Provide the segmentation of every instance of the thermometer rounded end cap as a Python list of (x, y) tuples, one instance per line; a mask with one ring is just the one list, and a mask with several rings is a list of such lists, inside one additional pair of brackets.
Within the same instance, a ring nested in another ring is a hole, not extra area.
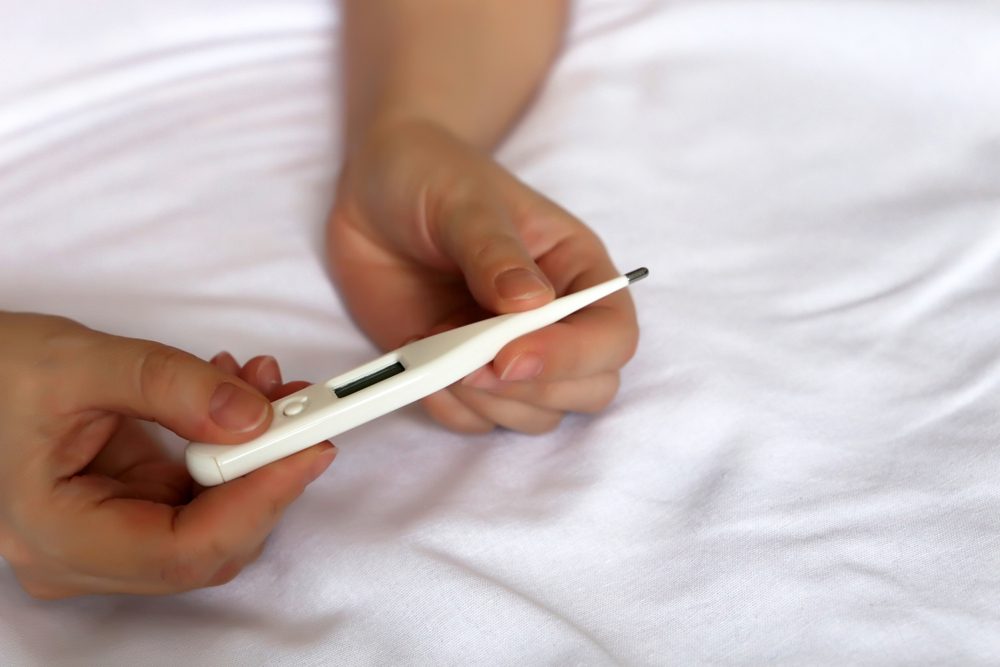
[(204, 487), (213, 486), (221, 484), (226, 481), (214, 456), (204, 451), (200, 451), (201, 447), (197, 444), (188, 445), (185, 455), (186, 466), (193, 479)]

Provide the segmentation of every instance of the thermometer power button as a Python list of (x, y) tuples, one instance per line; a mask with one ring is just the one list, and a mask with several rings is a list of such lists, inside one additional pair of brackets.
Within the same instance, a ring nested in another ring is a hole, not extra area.
[(288, 403), (282, 408), (282, 414), (287, 417), (292, 417), (298, 415), (304, 411), (306, 406), (306, 399), (302, 398)]

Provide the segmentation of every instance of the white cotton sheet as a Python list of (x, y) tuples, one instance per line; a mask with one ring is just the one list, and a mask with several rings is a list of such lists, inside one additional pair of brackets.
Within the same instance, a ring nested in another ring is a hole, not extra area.
[[(287, 514), (260, 560), (228, 586), (165, 598), (102, 597), (56, 602), (32, 601), (0, 565), (0, 663), (15, 665), (428, 664), (995, 664), (1000, 657), (1000, 421), (1000, 4), (983, 0), (582, 1), (564, 53), (541, 98), (499, 153), (504, 164), (598, 229), (622, 270), (648, 264), (652, 277), (634, 287), (643, 339), (614, 406), (597, 418), (572, 416), (552, 435), (463, 437), (445, 432), (409, 408), (340, 437), (337, 462)], [(374, 350), (351, 324), (325, 275), (320, 241), (338, 156), (337, 9), (324, 0), (0, 1), (0, 307), (61, 313), (110, 332), (158, 339), (206, 357), (225, 347), (241, 358), (276, 353), (289, 376), (318, 380), (369, 358)]]

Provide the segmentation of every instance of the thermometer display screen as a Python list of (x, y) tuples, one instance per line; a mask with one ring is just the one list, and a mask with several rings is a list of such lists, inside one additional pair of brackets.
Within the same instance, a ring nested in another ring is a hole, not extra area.
[(400, 362), (396, 363), (354, 380), (333, 389), (333, 391), (338, 398), (344, 398), (352, 394), (374, 385), (384, 380), (403, 372), (405, 369)]

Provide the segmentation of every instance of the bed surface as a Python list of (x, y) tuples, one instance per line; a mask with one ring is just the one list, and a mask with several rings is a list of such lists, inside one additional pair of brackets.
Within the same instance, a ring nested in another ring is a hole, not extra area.
[[(967, 0), (626, 2), (580, 1), (565, 52), (537, 104), (499, 152), (504, 164), (598, 229), (622, 271), (647, 264), (652, 276), (634, 287), (643, 339), (614, 406), (598, 417), (572, 416), (554, 433), (533, 438), (504, 432), (471, 438), (444, 432), (411, 407), (339, 437), (339, 459), (286, 515), (261, 559), (228, 586), (165, 598), (106, 597), (42, 603), (28, 598), (0, 563), (0, 663), (14, 665), (386, 664), (996, 664), (1000, 644), (1000, 4)], [(326, 277), (320, 243), (338, 158), (337, 9), (325, 0), (118, 0), (102, 3), (0, 1), (0, 309), (56, 312), (110, 332), (156, 339), (207, 357), (224, 348), (242, 358), (275, 353), (288, 377), (320, 380), (368, 359), (375, 351), (353, 326)]]

